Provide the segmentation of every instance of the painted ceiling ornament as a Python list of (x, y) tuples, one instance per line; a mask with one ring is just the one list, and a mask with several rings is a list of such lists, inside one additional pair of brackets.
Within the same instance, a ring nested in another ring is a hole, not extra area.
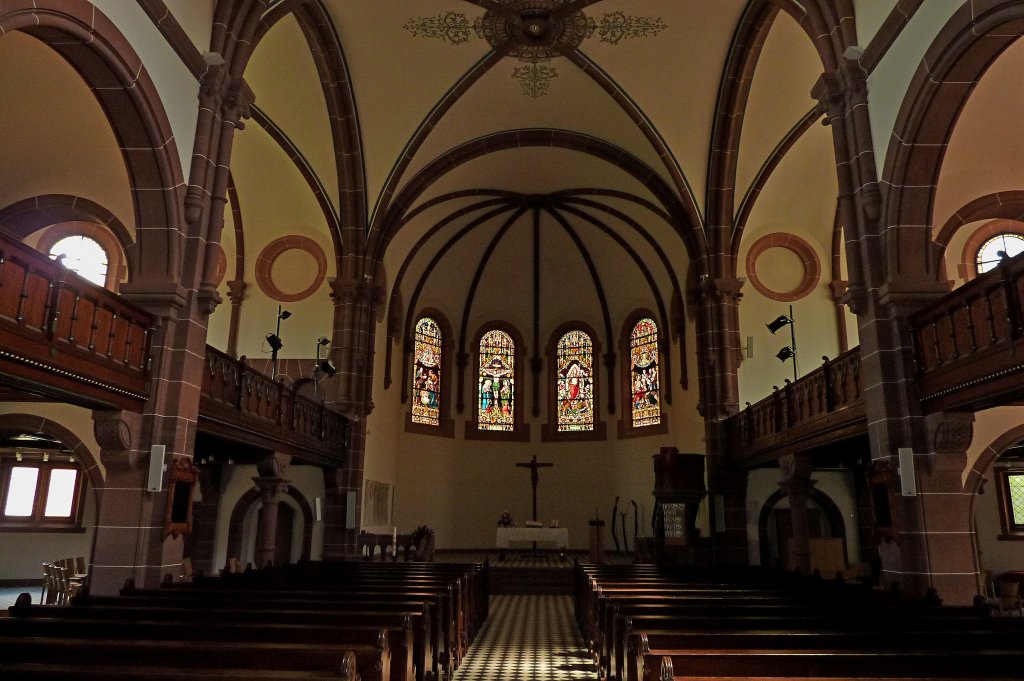
[(519, 81), (524, 95), (536, 98), (547, 94), (552, 80), (558, 76), (557, 71), (552, 67), (547, 65), (548, 59), (543, 61), (531, 62), (513, 69), (512, 78)]
[(483, 16), (471, 21), (464, 13), (448, 12), (432, 16), (422, 16), (409, 19), (403, 27), (415, 36), (437, 39), (456, 45), (468, 42), (471, 32), (497, 49), (512, 44), (506, 55), (527, 63), (513, 69), (512, 77), (520, 82), (523, 94), (536, 98), (548, 93), (551, 81), (558, 75), (554, 67), (545, 63), (578, 47), (582, 41), (596, 34), (602, 42), (615, 45), (626, 39), (655, 36), (668, 26), (662, 19), (629, 15), (620, 11), (604, 14), (600, 21), (588, 17), (580, 10), (562, 16), (560, 10), (575, 0), (495, 0), (507, 10), (488, 10)]

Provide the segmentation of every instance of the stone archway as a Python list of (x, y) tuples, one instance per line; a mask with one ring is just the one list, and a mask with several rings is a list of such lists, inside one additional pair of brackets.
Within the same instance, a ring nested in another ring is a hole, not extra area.
[[(245, 543), (247, 536), (254, 541), (255, 535), (246, 533), (246, 519), (256, 520), (250, 515), (262, 505), (260, 501), (261, 491), (254, 487), (239, 498), (232, 510), (230, 518), (226, 554), (228, 558), (241, 558), (245, 553)], [(308, 560), (311, 556), (313, 515), (311, 506), (302, 493), (289, 486), (284, 495), (288, 505), (299, 512), (298, 522), (301, 522), (302, 529), (301, 550), (298, 556), (292, 551), (291, 559)]]
[[(788, 496), (786, 491), (779, 489), (772, 494), (764, 503), (758, 517), (758, 528), (760, 563), (762, 567), (770, 565), (771, 549), (773, 538), (770, 532), (770, 523), (772, 514), (776, 509), (777, 504)], [(847, 555), (846, 525), (841, 511), (836, 503), (827, 494), (813, 487), (809, 494), (809, 498), (822, 512), (829, 527), (830, 536), (843, 539), (843, 556)]]

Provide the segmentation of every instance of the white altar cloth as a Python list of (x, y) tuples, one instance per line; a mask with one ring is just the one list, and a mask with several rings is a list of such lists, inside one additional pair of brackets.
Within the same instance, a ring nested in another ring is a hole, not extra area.
[(566, 548), (568, 541), (568, 529), (563, 527), (556, 528), (544, 527), (498, 527), (496, 535), (496, 546), (501, 549), (508, 549), (511, 542), (532, 542), (552, 544), (561, 549)]

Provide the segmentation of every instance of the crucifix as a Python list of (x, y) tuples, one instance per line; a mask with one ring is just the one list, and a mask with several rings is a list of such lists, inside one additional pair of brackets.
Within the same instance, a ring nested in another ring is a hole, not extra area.
[(532, 498), (532, 520), (537, 521), (537, 487), (539, 479), (538, 469), (544, 467), (552, 467), (554, 463), (538, 463), (536, 455), (533, 455), (532, 460), (529, 462), (515, 464), (516, 467), (531, 468)]

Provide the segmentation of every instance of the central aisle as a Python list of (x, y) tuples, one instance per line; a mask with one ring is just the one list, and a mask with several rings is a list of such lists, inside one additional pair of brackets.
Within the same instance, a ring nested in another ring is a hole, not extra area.
[(597, 667), (591, 663), (572, 616), (572, 602), (570, 596), (554, 595), (496, 595), (491, 597), (491, 605), (488, 620), (476, 638), (458, 671), (454, 674), (453, 681), (553, 681), (578, 680), (597, 681)]

